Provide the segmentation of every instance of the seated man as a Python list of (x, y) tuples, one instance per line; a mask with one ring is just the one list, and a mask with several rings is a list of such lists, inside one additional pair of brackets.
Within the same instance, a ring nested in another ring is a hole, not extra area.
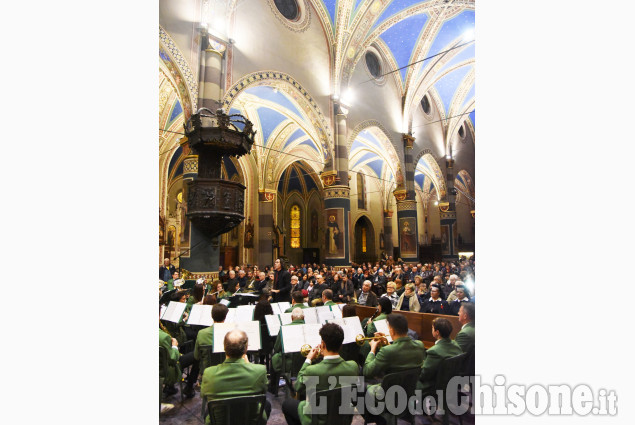
[(309, 308), (308, 306), (304, 305), (303, 300), (304, 302), (304, 297), (302, 291), (296, 291), (292, 292), (292, 306), (285, 310), (285, 313), (290, 313), (292, 312), (294, 308), (298, 308), (302, 309)]
[(432, 335), (436, 338), (435, 345), (426, 351), (426, 356), (416, 389), (421, 389), (424, 395), (435, 391), (435, 381), (438, 368), (444, 359), (458, 355), (463, 353), (460, 347), (455, 341), (450, 339), (452, 329), (452, 325), (450, 321), (444, 318), (436, 318), (432, 324)]
[(377, 295), (371, 291), (371, 281), (366, 279), (363, 283), (362, 288), (358, 290), (356, 295), (358, 304), (372, 307), (376, 307), (378, 304)]
[(455, 341), (461, 348), (463, 352), (467, 352), (475, 346), (475, 307), (473, 303), (469, 302), (461, 303), (458, 315), (459, 322), (463, 325), (461, 329), (455, 337)]
[(266, 275), (263, 271), (258, 274), (259, 279), (254, 282), (254, 288), (253, 286), (254, 291), (258, 292), (262, 292), (263, 289), (268, 286), (268, 283), (266, 279)]
[[(283, 357), (282, 346), (282, 328), (281, 328), (274, 344), (274, 353), (271, 359), (272, 373), (270, 392), (275, 393), (276, 391), (278, 380), (282, 371), (282, 361)], [(291, 313), (292, 323), (283, 326), (300, 325), (305, 324), (303, 310), (296, 306)], [(292, 356), (287, 354), (285, 361), (285, 371), (289, 372), (292, 366)]]
[[(329, 384), (328, 378), (332, 376), (336, 377), (343, 376), (358, 376), (358, 365), (353, 361), (346, 361), (340, 357), (339, 353), (344, 337), (344, 331), (339, 325), (332, 323), (323, 325), (319, 332), (322, 340), (320, 345), (312, 348), (298, 374), (294, 387), (298, 393), (306, 393), (306, 387), (305, 381), (307, 377), (318, 377), (316, 392), (333, 388)], [(288, 425), (311, 425), (311, 405), (305, 400), (301, 401), (291, 398), (287, 398), (282, 405), (282, 410)], [(312, 360), (316, 358), (319, 349), (324, 357), (322, 361), (315, 365), (311, 365)], [(319, 424), (326, 424), (325, 419)], [(337, 387), (341, 386), (338, 381)]]
[[(194, 351), (194, 359), (200, 363), (200, 370), (204, 371), (207, 367), (211, 366), (208, 362), (207, 356), (201, 356), (200, 346), (205, 345), (212, 345), (213, 341), (213, 325), (199, 331), (196, 339)], [(228, 307), (222, 304), (214, 304), (211, 311), (211, 315), (214, 323), (223, 323), (229, 311)]]
[[(403, 370), (414, 368), (421, 367), (423, 363), (425, 355), (425, 349), (421, 341), (411, 339), (408, 335), (408, 323), (406, 317), (400, 314), (391, 313), (386, 318), (390, 335), (393, 340), (392, 344), (385, 346), (378, 352), (380, 341), (377, 339), (370, 342), (371, 351), (368, 353), (363, 370), (363, 375), (368, 379), (379, 378), (386, 374)], [(382, 385), (379, 384), (367, 386), (367, 390), (374, 398), (377, 391)]]
[[(260, 394), (265, 394), (267, 383), (266, 365), (250, 364), (247, 357), (248, 337), (244, 331), (236, 329), (227, 333), (224, 339), (224, 345), (226, 360), (221, 364), (207, 368), (202, 376), (201, 395), (209, 400)], [(224, 424), (225, 409), (219, 407), (209, 414), (206, 419), (207, 424), (211, 423), (210, 416), (214, 416), (213, 423)], [(257, 414), (259, 407), (253, 406), (251, 410), (252, 416), (248, 423), (257, 423)], [(265, 422), (269, 416), (271, 409), (271, 404), (267, 401), (264, 408)]]
[(193, 384), (197, 381), (199, 372), (199, 363), (195, 361), (192, 352), (181, 355), (179, 351), (177, 339), (170, 336), (170, 334), (161, 329), (159, 330), (160, 338), (160, 346), (167, 348), (171, 361), (166, 372), (165, 385), (163, 392), (167, 395), (175, 394), (178, 390), (173, 385), (181, 379), (181, 371), (187, 367), (192, 366), (185, 387), (183, 391), (183, 395), (188, 398), (194, 397), (195, 393), (193, 389)]
[(315, 306), (322, 302), (322, 295), (325, 290), (328, 289), (328, 285), (325, 281), (322, 275), (318, 274), (316, 277), (316, 282), (310, 296), (311, 302), (309, 303), (313, 306)]

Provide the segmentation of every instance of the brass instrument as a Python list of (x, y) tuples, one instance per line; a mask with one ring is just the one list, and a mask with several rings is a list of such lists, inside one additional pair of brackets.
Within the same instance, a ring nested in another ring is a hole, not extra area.
[[(312, 347), (308, 344), (304, 344), (301, 348), (300, 353), (303, 357), (307, 357), (308, 355), (312, 349)], [(321, 349), (320, 349), (317, 354), (317, 356), (316, 358), (322, 357), (322, 354)]]
[(388, 345), (389, 345), (389, 343), (385, 335), (383, 334), (377, 336), (369, 337), (364, 337), (363, 333), (358, 335), (357, 334), (355, 341), (358, 346), (362, 346), (366, 340), (379, 340), (379, 346), (382, 347)]

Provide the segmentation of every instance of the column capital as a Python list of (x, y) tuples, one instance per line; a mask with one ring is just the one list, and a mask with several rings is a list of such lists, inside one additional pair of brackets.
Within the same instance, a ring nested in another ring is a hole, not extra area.
[(416, 211), (416, 201), (414, 200), (405, 200), (401, 201), (397, 201), (397, 211)]
[(190, 155), (186, 156), (183, 162), (183, 175), (185, 176), (189, 174), (198, 174), (198, 155)]
[(331, 198), (339, 198), (350, 199), (350, 188), (347, 186), (336, 185), (338, 186), (332, 186), (325, 188), (324, 193), (324, 199)]
[(265, 189), (263, 190), (259, 190), (259, 201), (262, 202), (272, 202), (275, 200), (276, 192), (275, 190), (271, 190)]
[(330, 171), (326, 171), (321, 173), (320, 176), (322, 180), (324, 187), (329, 187), (334, 185), (338, 180), (338, 171), (336, 170), (332, 170)]
[(384, 218), (392, 218), (393, 215), (393, 211), (391, 210), (384, 210), (383, 215), (384, 213)]
[(415, 141), (415, 137), (410, 134), (404, 133), (403, 132), (402, 137), (405, 148), (409, 149), (413, 149), (414, 141)]

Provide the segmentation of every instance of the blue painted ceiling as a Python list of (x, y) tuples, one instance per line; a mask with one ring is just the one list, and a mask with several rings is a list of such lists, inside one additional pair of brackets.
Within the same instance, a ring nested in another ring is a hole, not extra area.
[[(282, 194), (287, 194), (295, 189), (302, 194), (306, 195), (313, 189), (318, 190), (318, 186), (311, 176), (309, 172), (305, 166), (299, 162), (294, 162), (284, 171), (278, 183), (278, 191)], [(306, 188), (306, 192), (303, 188), (303, 183)]]
[(271, 87), (267, 86), (254, 86), (256, 87), (251, 87), (245, 90), (245, 92), (251, 94), (260, 98), (266, 100), (276, 103), (282, 107), (288, 109), (299, 117), (303, 116), (302, 115), (294, 103), (289, 100), (289, 98), (279, 91)]
[[(390, 49), (397, 63), (398, 68), (404, 67), (415, 60), (410, 60), (414, 49), (423, 28), (428, 19), (427, 15), (423, 14), (419, 14), (410, 17), (395, 24), (382, 33), (380, 37)], [(408, 68), (399, 70), (404, 82)]]
[(272, 133), (277, 126), (282, 122), (288, 118), (279, 112), (275, 110), (265, 107), (259, 107), (257, 111), (262, 129), (262, 134), (265, 146), (269, 143), (269, 138)]

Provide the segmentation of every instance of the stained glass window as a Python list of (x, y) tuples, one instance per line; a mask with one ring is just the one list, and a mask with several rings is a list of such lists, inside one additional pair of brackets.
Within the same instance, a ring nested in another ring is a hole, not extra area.
[(298, 205), (292, 206), (290, 215), (291, 221), (291, 240), (290, 242), (291, 248), (300, 248), (300, 210)]

